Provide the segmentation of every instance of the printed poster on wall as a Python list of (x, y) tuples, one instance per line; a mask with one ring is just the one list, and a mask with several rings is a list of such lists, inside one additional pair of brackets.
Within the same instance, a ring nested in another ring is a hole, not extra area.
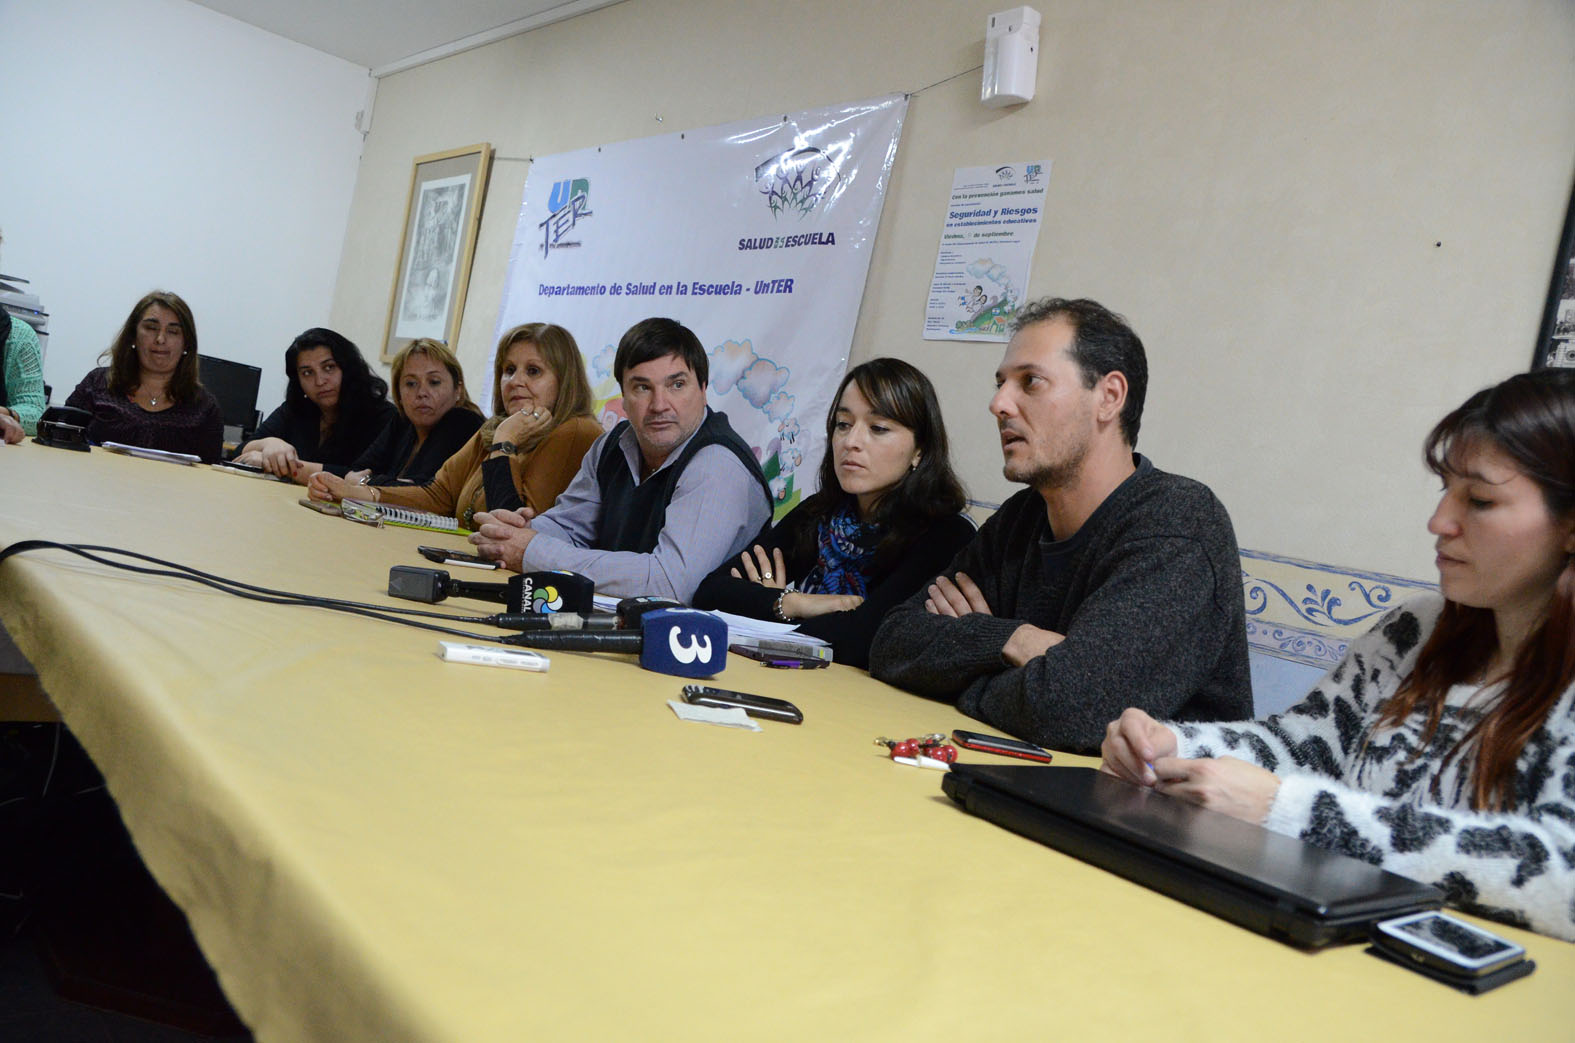
[(520, 322), (556, 322), (572, 332), (583, 353), (604, 430), (624, 418), (621, 391), (612, 377), (616, 344), (626, 328), (649, 316), (670, 316), (693, 329), (710, 355), (709, 404), (723, 413), (759, 457), (776, 499), (778, 518), (815, 489), (824, 442), (824, 419), (844, 372), (884, 198), (904, 119), (907, 99), (899, 96), (613, 144), (535, 159), (525, 187), (498, 321), (497, 336)]
[(1049, 161), (956, 169), (927, 303), (923, 339), (1004, 342), (1028, 282), (1050, 174)]

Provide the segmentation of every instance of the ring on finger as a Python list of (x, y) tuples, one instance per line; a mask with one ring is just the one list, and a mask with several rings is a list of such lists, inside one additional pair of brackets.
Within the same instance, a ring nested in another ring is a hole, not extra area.
[(773, 573), (769, 571), (762, 572), (762, 578), (767, 581), (773, 580)]

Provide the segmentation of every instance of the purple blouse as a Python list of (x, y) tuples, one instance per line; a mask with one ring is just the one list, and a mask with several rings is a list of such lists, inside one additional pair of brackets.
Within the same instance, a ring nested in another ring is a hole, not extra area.
[(126, 397), (112, 394), (107, 387), (108, 367), (99, 367), (87, 374), (68, 397), (65, 404), (94, 414), (86, 432), (93, 443), (116, 442), (142, 447), (196, 455), (206, 463), (218, 462), (222, 451), (223, 423), (218, 403), (210, 393), (199, 387), (195, 401), (181, 402), (164, 411), (148, 411)]

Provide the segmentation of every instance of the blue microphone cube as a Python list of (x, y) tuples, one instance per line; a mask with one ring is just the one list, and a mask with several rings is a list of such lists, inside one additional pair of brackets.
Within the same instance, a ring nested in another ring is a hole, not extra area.
[(722, 619), (707, 612), (688, 608), (671, 608), (646, 612), (640, 619), (643, 642), (639, 665), (646, 669), (675, 676), (700, 678), (712, 676), (726, 668), (729, 629)]

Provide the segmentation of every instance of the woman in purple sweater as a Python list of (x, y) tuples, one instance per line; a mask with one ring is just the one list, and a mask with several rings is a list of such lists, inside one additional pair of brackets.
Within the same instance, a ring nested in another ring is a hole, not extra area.
[(198, 380), (198, 343), (194, 317), (186, 302), (172, 292), (154, 291), (143, 297), (131, 311), (110, 348), (99, 359), (109, 361), (86, 374), (64, 403), (93, 414), (86, 433), (93, 443), (112, 442), (195, 455), (207, 464), (219, 460), (222, 448), (223, 422), (219, 404)]

